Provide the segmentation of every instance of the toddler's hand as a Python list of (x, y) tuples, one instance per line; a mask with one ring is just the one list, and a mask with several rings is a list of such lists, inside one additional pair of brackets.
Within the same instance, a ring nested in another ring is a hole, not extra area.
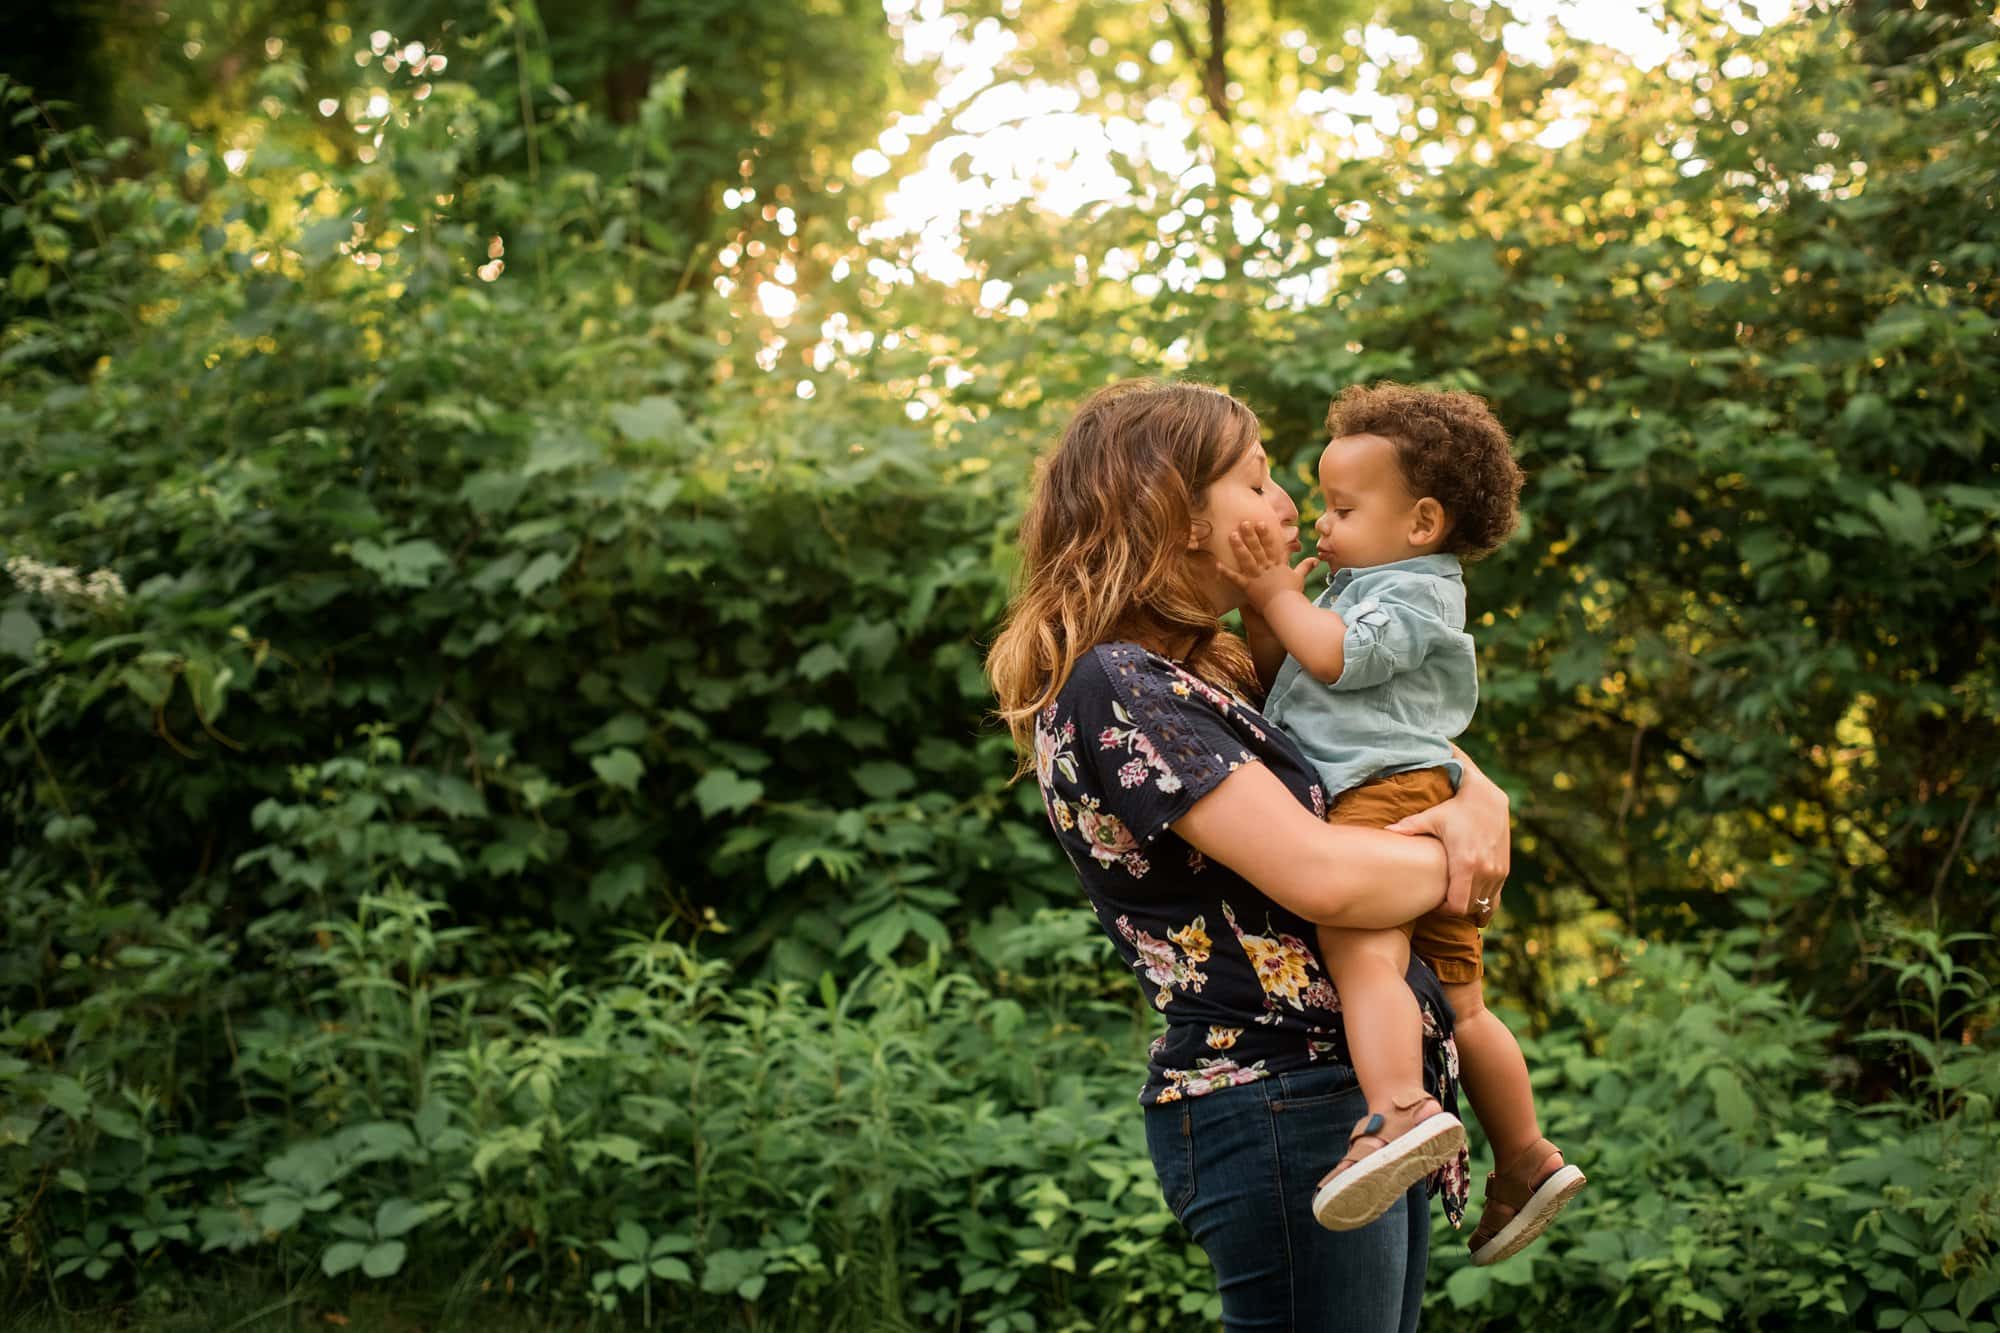
[(1279, 540), (1273, 524), (1260, 520), (1245, 520), (1229, 537), (1231, 560), (1222, 564), (1224, 574), (1243, 588), (1251, 607), (1259, 612), (1275, 598), (1287, 592), (1303, 593), (1306, 576), (1321, 563), (1317, 557), (1308, 557), (1295, 567), (1286, 565), (1287, 546)]

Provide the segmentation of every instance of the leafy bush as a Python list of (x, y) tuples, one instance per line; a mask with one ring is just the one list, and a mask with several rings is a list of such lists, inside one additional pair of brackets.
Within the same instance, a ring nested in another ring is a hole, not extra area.
[[(661, 75), (609, 126), (557, 95), (532, 9), (507, 6), (466, 38), (477, 74), (389, 86), (363, 140), (316, 129), (304, 90), (325, 73), (274, 55), (225, 129), (154, 111), (145, 143), (106, 142), (5, 90), (37, 148), (6, 165), (0, 343), (0, 805), (9, 831), (0, 868), (0, 1214), (14, 1286), (63, 1302), (171, 1306), (191, 1275), (246, 1271), (338, 1301), (377, 1282), (669, 1325), (1146, 1329), (1215, 1316), (1208, 1275), (1156, 1199), (1131, 1094), (1148, 1027), (1075, 893), (986, 713), (979, 647), (1001, 612), (1026, 461), (1070, 402), (1105, 379), (1177, 364), (1243, 392), (1266, 418), (1276, 458), (1308, 460), (1331, 392), (1391, 373), (1489, 393), (1535, 471), (1524, 532), (1476, 576), (1485, 694), (1474, 749), (1514, 791), (1523, 835), (1494, 975), (1518, 1006), (1551, 1130), (1593, 1174), (1586, 1199), (1523, 1261), (1472, 1271), (1439, 1234), (1438, 1314), (1488, 1325), (1993, 1329), (1995, 856), (1995, 392), (1994, 49), (1962, 14), (1813, 18), (1739, 45), (1753, 79), (1701, 38), (1671, 88), (1582, 69), (1579, 86), (1617, 109), (1598, 134), (1545, 153), (1527, 133), (1434, 171), (1400, 147), (1295, 185), (1246, 136), (1191, 173), (1144, 167), (1133, 206), (987, 220), (965, 284), (905, 281), (907, 252), (766, 204), (717, 223), (710, 198), (747, 180), (679, 110), (730, 69)], [(1500, 113), (1442, 59), (1408, 90), (1446, 120)], [(728, 297), (783, 264), (808, 272), (793, 323)], [(770, 152), (825, 182), (810, 98)], [(592, 39), (558, 31), (565, 68), (591, 68)], [(986, 277), (1013, 284), (1006, 314), (972, 295)], [(1295, 301), (1322, 267), (1340, 278), (1326, 302)], [(881, 33), (847, 34), (858, 68), (880, 55)], [(1181, 270), (1144, 293), (1128, 267)]]
[[(263, 1253), (287, 1285), (338, 1300), (343, 1285), (394, 1276), (470, 1294), (491, 1287), (681, 1326), (734, 1311), (816, 1327), (1163, 1328), (1216, 1313), (1207, 1270), (1158, 1200), (1131, 1091), (1151, 1018), (1107, 968), (1102, 935), (1080, 909), (999, 918), (970, 937), (971, 965), (873, 966), (845, 981), (757, 983), (698, 946), (635, 933), (598, 958), (556, 933), (516, 941), (541, 961), (510, 971), (495, 936), (452, 923), (445, 904), (394, 877), (343, 909), (318, 892), (257, 922), (246, 956), (193, 904), (164, 917), (108, 895), (29, 895), (9, 925), (11, 952), (32, 946), (76, 960), (63, 984), (1, 1033), (10, 1101), (0, 1156), (26, 1261), (103, 1293), (144, 1291), (214, 1253)], [(1434, 1300), (1485, 1326), (1792, 1327), (1815, 1321), (1945, 1330), (1994, 1329), (2000, 1180), (1995, 1062), (1924, 1037), (1964, 1007), (1991, 1022), (1994, 994), (1929, 937), (1898, 946), (1910, 1026), (1883, 1035), (1921, 1063), (1920, 1098), (1857, 1112), (1840, 1094), (1828, 1027), (1757, 971), (1742, 939), (1720, 941), (1714, 954), (1626, 942), (1633, 960), (1527, 1045), (1549, 1131), (1592, 1176), (1592, 1186), (1543, 1244), (1505, 1267), (1474, 1270), (1440, 1221)], [(390, 837), (399, 747), (380, 734), (331, 778), (341, 798), (377, 794), (384, 812), (355, 830)]]

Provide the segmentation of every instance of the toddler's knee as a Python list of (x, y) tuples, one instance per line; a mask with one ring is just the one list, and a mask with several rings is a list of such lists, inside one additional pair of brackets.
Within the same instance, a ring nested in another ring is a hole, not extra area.
[(1486, 1014), (1482, 988), (1476, 984), (1450, 985), (1445, 986), (1446, 997), (1458, 1024), (1463, 1024)]
[(1328, 932), (1321, 940), (1323, 952), (1330, 967), (1336, 970), (1363, 968), (1373, 971), (1386, 969), (1399, 978), (1408, 966), (1407, 944), (1397, 932), (1352, 931), (1348, 932)]

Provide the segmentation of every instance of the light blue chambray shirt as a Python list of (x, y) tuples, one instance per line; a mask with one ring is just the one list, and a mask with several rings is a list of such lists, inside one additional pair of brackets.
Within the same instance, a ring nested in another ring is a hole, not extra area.
[(1342, 675), (1331, 685), (1321, 684), (1288, 654), (1268, 695), (1263, 715), (1286, 731), (1322, 775), (1329, 799), (1370, 779), (1417, 769), (1444, 767), (1456, 787), (1463, 774), (1448, 742), (1468, 726), (1478, 699), (1474, 641), (1465, 631), (1466, 607), (1462, 568), (1456, 556), (1428, 555), (1376, 566), (1338, 570), (1314, 605), (1338, 613), (1346, 627)]

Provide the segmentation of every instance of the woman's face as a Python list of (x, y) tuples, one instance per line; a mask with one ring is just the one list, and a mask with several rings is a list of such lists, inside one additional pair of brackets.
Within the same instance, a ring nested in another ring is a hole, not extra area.
[(1236, 462), (1201, 494), (1195, 507), (1189, 546), (1208, 585), (1218, 615), (1242, 604), (1242, 589), (1222, 575), (1216, 560), (1229, 557), (1228, 535), (1244, 521), (1275, 522), (1288, 552), (1299, 550), (1297, 506), (1270, 475), (1268, 458), (1260, 443), (1253, 443)]

